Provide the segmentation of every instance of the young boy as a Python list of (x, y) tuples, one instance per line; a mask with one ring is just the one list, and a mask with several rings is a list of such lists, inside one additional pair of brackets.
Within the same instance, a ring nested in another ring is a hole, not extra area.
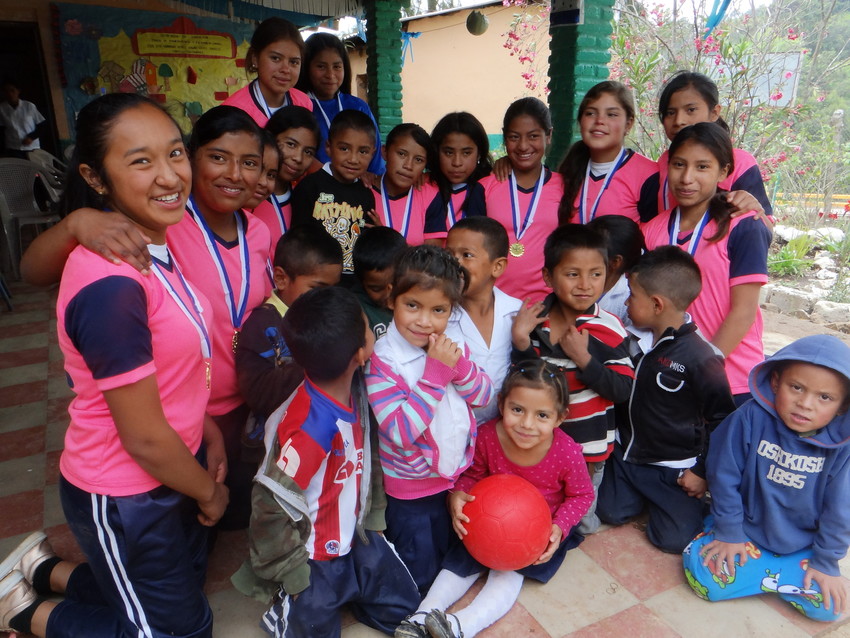
[[(514, 318), (522, 305), (521, 301), (502, 292), (495, 284), (506, 270), (509, 245), (507, 232), (501, 224), (493, 219), (481, 216), (465, 218), (456, 223), (448, 233), (446, 247), (468, 272), (468, 285), (463, 297), (462, 309), (451, 318), (458, 321), (460, 330), (470, 350), (470, 359), (485, 370), (495, 388), (500, 388), (505, 377), (510, 363), (511, 343), (511, 330)], [(499, 416), (497, 396), (495, 392), (490, 402), (484, 407), (474, 409), (476, 420), (481, 424)]]
[[(634, 373), (627, 345), (627, 332), (617, 317), (599, 308), (597, 302), (603, 292), (608, 259), (605, 238), (597, 231), (578, 224), (565, 224), (549, 234), (544, 247), (544, 283), (554, 291), (541, 302), (524, 303), (517, 315), (512, 330), (512, 362), (516, 363), (528, 358), (541, 357), (561, 367), (566, 376), (570, 393), (570, 416), (561, 426), (582, 448), (596, 493), (599, 489), (606, 461), (613, 447), (615, 431), (614, 405), (629, 400)], [(595, 533), (600, 526), (595, 501), (577, 529), (584, 534)]]
[(360, 302), (376, 340), (385, 335), (392, 320), (392, 313), (387, 304), (390, 294), (395, 269), (394, 264), (397, 257), (408, 247), (404, 237), (397, 231), (389, 227), (377, 226), (364, 229), (353, 249), (353, 264), (354, 274), (358, 282), (353, 291)]
[(251, 565), (256, 576), (281, 585), (271, 608), (264, 614), (261, 625), (274, 636), (290, 638), (340, 635), (340, 610), (347, 603), (358, 620), (389, 635), (416, 607), (420, 597), (409, 572), (380, 532), (384, 527), (380, 464), (372, 461), (369, 409), (359, 370), (371, 354), (375, 340), (354, 294), (337, 286), (308, 291), (294, 302), (283, 320), (283, 332), (296, 362), (304, 368), (305, 379), (282, 412), (282, 417), (254, 489), (249, 537)]
[(773, 592), (812, 620), (835, 621), (848, 609), (848, 582), (840, 575), (838, 561), (845, 556), (850, 540), (850, 508), (846, 505), (850, 477), (850, 347), (833, 336), (818, 335), (801, 338), (751, 370), (749, 384), (753, 399), (732, 413), (715, 431), (707, 458), (708, 482), (711, 490), (713, 522), (708, 518), (706, 530), (684, 550), (685, 575), (695, 592), (704, 599), (715, 601)]
[(375, 152), (375, 126), (369, 116), (359, 111), (347, 109), (340, 112), (332, 121), (326, 146), (330, 161), (320, 170), (304, 178), (295, 189), (292, 198), (292, 227), (303, 225), (311, 220), (318, 220), (329, 234), (339, 242), (343, 250), (343, 282), (348, 286), (353, 285), (353, 247), (366, 222), (366, 214), (375, 208), (374, 193), (359, 180), (367, 171), (371, 159)]
[(293, 229), (281, 237), (275, 249), (273, 274), (276, 288), (264, 304), (254, 309), (244, 323), (235, 353), (236, 373), (240, 391), (258, 423), (257, 446), (262, 438), (262, 427), (269, 415), (289, 397), (303, 380), (303, 369), (293, 361), (282, 333), (282, 322), (287, 309), (301, 294), (313, 288), (336, 285), (339, 281), (342, 265), (342, 250), (334, 239), (315, 226), (309, 225)]
[(646, 532), (651, 543), (666, 552), (680, 553), (702, 526), (703, 498), (706, 490), (704, 458), (710, 434), (735, 408), (720, 351), (705, 340), (685, 312), (701, 290), (701, 273), (692, 256), (675, 246), (663, 246), (643, 255), (629, 274), (630, 295), (626, 302), (629, 316), (637, 328), (652, 330), (653, 346), (638, 362), (626, 422), (618, 423), (618, 440), (607, 463), (599, 495), (597, 514), (603, 522), (618, 525), (639, 514), (648, 506), (649, 516)]

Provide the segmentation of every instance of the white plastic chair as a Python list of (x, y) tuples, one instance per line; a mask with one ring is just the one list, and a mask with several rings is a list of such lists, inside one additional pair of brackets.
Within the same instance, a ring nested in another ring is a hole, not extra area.
[(25, 160), (5, 158), (0, 160), (0, 217), (6, 240), (12, 271), (16, 279), (19, 278), (19, 264), (22, 251), (21, 228), (27, 225), (50, 225), (59, 221), (61, 217), (48, 211), (41, 210), (37, 205), (34, 193), (34, 186), (37, 180), (45, 183), (44, 171), (38, 164)]
[(64, 190), (65, 174), (67, 170), (67, 164), (63, 161), (42, 149), (36, 149), (29, 152), (28, 159), (42, 167), (43, 171), (42, 175), (45, 188), (50, 199), (50, 206), (55, 207), (58, 203)]

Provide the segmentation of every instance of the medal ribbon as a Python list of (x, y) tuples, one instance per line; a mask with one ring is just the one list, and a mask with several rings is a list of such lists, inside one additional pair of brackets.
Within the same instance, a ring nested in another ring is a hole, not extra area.
[(665, 175), (664, 182), (662, 189), (662, 196), (663, 210), (668, 210), (670, 206), (669, 197), (669, 183), (667, 175)]
[(208, 360), (211, 356), (211, 342), (203, 314), (203, 310), (196, 295), (183, 276), (181, 270), (169, 252), (169, 258), (180, 281), (183, 289), (188, 295), (192, 302), (195, 312), (194, 314), (187, 304), (161, 270), (161, 266), (155, 258), (153, 262), (153, 272), (166, 289), (170, 297), (175, 301), (182, 312), (189, 320), (199, 335), (202, 357)]
[(453, 227), (458, 220), (456, 218), (456, 214), (453, 203), (453, 195), (456, 193), (461, 191), (467, 187), (466, 183), (461, 184), (452, 185), (452, 191), (450, 194), (447, 206), (446, 229), (449, 230)]
[[(390, 201), (386, 190), (384, 176), (381, 179), (381, 198), (384, 211), (384, 217), (385, 225), (390, 228), (394, 228), (390, 206)], [(402, 223), (401, 233), (406, 240), (408, 234), (413, 197), (413, 187), (411, 187), (408, 192), (406, 200)]]
[(250, 284), (250, 265), (248, 249), (245, 233), (245, 225), (241, 215), (234, 213), (237, 227), (237, 240), (239, 247), (241, 274), (242, 278), (238, 301), (234, 299), (233, 288), (227, 272), (213, 232), (202, 215), (197, 212), (193, 197), (191, 195), (187, 203), (187, 212), (201, 230), (208, 251), (213, 260), (230, 313), (232, 325), (235, 331), (240, 327), (246, 311)]
[(545, 166), (541, 166), (540, 175), (535, 184), (531, 200), (528, 208), (525, 214), (524, 220), (520, 220), (520, 211), (518, 193), (518, 189), (514, 172), (512, 170), (508, 179), (511, 197), (512, 217), (514, 234), (517, 242), (519, 242), (533, 222), (542, 193), (545, 171)]
[[(709, 220), (709, 212), (706, 210), (692, 232), (690, 241), (686, 249), (689, 254), (694, 256), (705, 227)], [(678, 239), (680, 229), (680, 211), (677, 206), (673, 219), (673, 223), (670, 232), (670, 245), (679, 246)]]
[(287, 227), (282, 205), (289, 202), (291, 195), (291, 189), (285, 193), (279, 197), (273, 193), (272, 193), (269, 198), (274, 208), (282, 234), (287, 233)]
[(591, 163), (589, 160), (586, 169), (586, 174), (583, 182), (579, 199), (579, 223), (585, 224), (594, 219), (602, 197), (615, 174), (622, 166), (628, 158), (628, 151), (624, 146), (619, 153), (611, 170), (605, 178), (601, 188), (596, 196), (595, 200), (588, 214), (587, 203), (588, 184), (590, 183)]
[[(249, 85), (255, 101), (259, 106), (262, 111), (267, 118), (270, 118), (274, 112), (267, 102), (259, 86), (259, 80), (255, 80)], [(288, 93), (288, 90), (284, 95), (281, 108), (290, 104)]]
[[(309, 92), (308, 94), (318, 108), (328, 128), (330, 127), (330, 123), (332, 118), (329, 118), (327, 114), (324, 110), (318, 97), (313, 92)], [(340, 93), (338, 91), (337, 96), (338, 112), (343, 110)], [(380, 153), (380, 148), (378, 150)]]

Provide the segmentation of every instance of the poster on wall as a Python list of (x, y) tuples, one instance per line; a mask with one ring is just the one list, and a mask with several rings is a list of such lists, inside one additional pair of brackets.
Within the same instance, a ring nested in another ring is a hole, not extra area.
[(73, 132), (77, 112), (96, 96), (111, 92), (133, 92), (145, 95), (167, 107), (185, 132), (190, 131), (192, 124), (203, 112), (217, 105), (248, 82), (244, 66), (244, 60), (254, 28), (253, 24), (240, 24), (213, 18), (95, 6), (58, 3), (54, 5), (54, 29), (61, 53), (59, 61), (69, 128)]

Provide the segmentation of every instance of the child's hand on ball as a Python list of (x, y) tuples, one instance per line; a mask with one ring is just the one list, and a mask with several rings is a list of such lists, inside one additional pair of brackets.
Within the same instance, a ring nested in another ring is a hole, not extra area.
[(462, 511), (465, 504), (474, 500), (476, 498), (463, 491), (452, 491), (449, 496), (449, 506), (453, 528), (461, 540), (468, 533), (462, 523), (469, 523), (469, 519)]
[(558, 525), (554, 524), (552, 526), (552, 531), (549, 538), (549, 544), (544, 552), (534, 564), (541, 564), (550, 560), (559, 546), (562, 538), (562, 531)]

